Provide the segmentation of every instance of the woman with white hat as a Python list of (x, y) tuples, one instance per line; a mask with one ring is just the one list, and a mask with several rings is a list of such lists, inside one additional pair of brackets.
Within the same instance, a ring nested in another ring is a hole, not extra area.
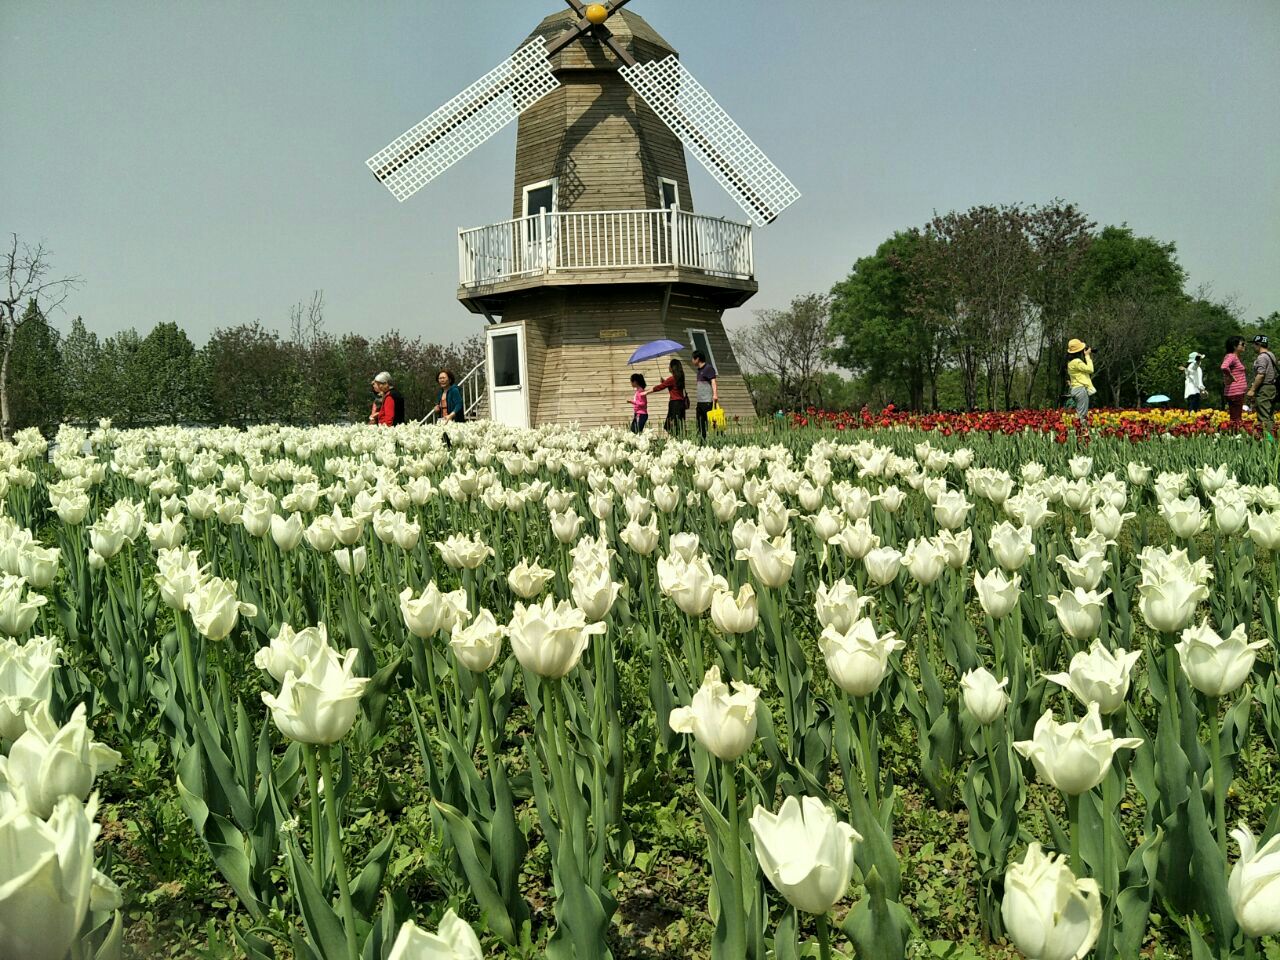
[(1087, 443), (1089, 438), (1088, 421), (1089, 398), (1096, 392), (1092, 382), (1092, 375), (1094, 371), (1091, 349), (1080, 339), (1072, 338), (1067, 345), (1068, 360), (1067, 367), (1068, 388), (1077, 412), (1077, 429)]
[(1193, 351), (1188, 356), (1187, 364), (1183, 367), (1184, 375), (1184, 390), (1185, 406), (1188, 411), (1198, 411), (1201, 405), (1202, 395), (1204, 388), (1203, 371), (1201, 363), (1205, 356)]

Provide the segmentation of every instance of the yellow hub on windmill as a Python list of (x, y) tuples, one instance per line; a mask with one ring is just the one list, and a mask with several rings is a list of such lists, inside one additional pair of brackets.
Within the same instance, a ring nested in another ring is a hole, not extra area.
[(608, 11), (605, 5), (601, 3), (593, 3), (586, 6), (585, 16), (588, 21), (595, 25), (601, 24), (608, 18)]

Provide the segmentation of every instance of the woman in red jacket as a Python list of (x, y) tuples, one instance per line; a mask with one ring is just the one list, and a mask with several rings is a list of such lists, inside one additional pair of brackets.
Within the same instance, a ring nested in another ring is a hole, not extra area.
[(677, 359), (672, 359), (669, 365), (669, 376), (661, 381), (648, 391), (652, 393), (662, 390), (669, 390), (668, 410), (664, 428), (667, 432), (682, 435), (684, 431), (688, 401), (685, 391), (685, 377), (682, 363)]

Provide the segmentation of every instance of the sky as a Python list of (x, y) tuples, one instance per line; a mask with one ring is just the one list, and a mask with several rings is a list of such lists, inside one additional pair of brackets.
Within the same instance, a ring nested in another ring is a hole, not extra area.
[[(0, 5), (0, 63), (4, 64), (0, 177), (0, 233), (46, 243), (56, 271), (84, 279), (56, 321), (64, 330), (76, 314), (101, 335), (175, 320), (200, 344), (218, 327), (256, 320), (286, 332), (290, 306), (323, 289), (329, 332), (373, 335), (393, 329), (439, 342), (478, 333), (484, 322), (457, 304), (457, 230), (509, 217), (515, 123), (401, 204), (366, 171), (364, 160), (508, 55), (560, 0), (307, 0), (167, 2), (156, 0), (4, 0)], [(831, 0), (823, 5), (781, 0), (633, 0), (632, 7), (676, 48), (687, 66), (804, 194), (796, 204), (754, 238), (759, 295), (725, 318), (730, 327), (751, 321), (751, 310), (784, 306), (795, 296), (828, 289), (891, 233), (976, 204), (1072, 200), (1099, 224), (1128, 223), (1137, 233), (1175, 242), (1190, 285), (1236, 301), (1248, 321), (1280, 308), (1280, 4), (1274, 0), (938, 0)], [(690, 156), (692, 189), (698, 212), (747, 219)]]

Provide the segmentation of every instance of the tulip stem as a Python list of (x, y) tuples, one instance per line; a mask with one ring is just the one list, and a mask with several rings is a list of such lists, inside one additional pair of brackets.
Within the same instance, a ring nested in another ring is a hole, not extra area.
[(818, 939), (820, 960), (831, 960), (830, 933), (828, 919), (826, 913), (822, 913), (817, 916), (817, 935)]
[(1213, 784), (1213, 793), (1216, 836), (1219, 849), (1225, 864), (1227, 853), (1225, 807), (1226, 787), (1221, 752), (1219, 709), (1219, 696), (1208, 696), (1207, 703), (1209, 738), (1209, 746)]
[(337, 783), (333, 776), (329, 744), (319, 747), (319, 761), (329, 795), (324, 805), (329, 827), (329, 837), (335, 865), (340, 897), (340, 902), (348, 950), (349, 960), (359, 960), (359, 954), (354, 910), (349, 887), (349, 882), (338, 817), (336, 789)]
[(988, 759), (992, 789), (994, 794), (995, 810), (1000, 811), (1003, 801), (1003, 790), (990, 724), (983, 724), (981, 727), (983, 739)]
[(1072, 870), (1077, 878), (1083, 878), (1085, 874), (1080, 852), (1079, 823), (1079, 808), (1080, 800), (1079, 795), (1067, 795), (1066, 799), (1068, 811), (1070, 844), (1070, 858)]
[(324, 870), (323, 866), (324, 836), (322, 832), (322, 817), (316, 754), (318, 748), (312, 744), (304, 744), (302, 751), (311, 798), (310, 811), (311, 821), (312, 869), (317, 888), (323, 889)]
[[(732, 886), (727, 890), (722, 888), (719, 892), (722, 910), (727, 910), (729, 928), (725, 955), (731, 957), (746, 957), (746, 921), (743, 903), (745, 883), (742, 870), (741, 855), (742, 844), (738, 788), (736, 774), (736, 761), (722, 761), (725, 777), (725, 791), (729, 809), (730, 842), (731, 848), (729, 861), (732, 874)], [(726, 904), (726, 897), (730, 898), (730, 902)]]
[(862, 755), (863, 776), (868, 799), (875, 814), (879, 814), (881, 797), (878, 756), (872, 752), (868, 720), (867, 716), (868, 706), (865, 697), (854, 697), (853, 700), (858, 729), (859, 743)]

